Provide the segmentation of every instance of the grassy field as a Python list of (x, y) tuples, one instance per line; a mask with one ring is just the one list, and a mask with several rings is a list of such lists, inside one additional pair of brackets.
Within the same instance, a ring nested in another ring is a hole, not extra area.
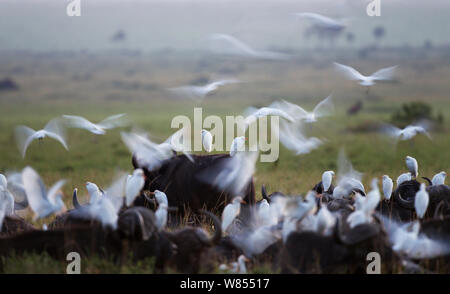
[[(265, 184), (270, 192), (276, 190), (293, 195), (303, 194), (320, 180), (322, 172), (326, 170), (337, 170), (336, 161), (339, 150), (344, 147), (355, 169), (364, 173), (363, 183), (368, 186), (371, 179), (387, 174), (394, 179), (406, 170), (404, 159), (407, 154), (418, 159), (420, 175), (432, 177), (437, 171), (450, 171), (450, 106), (448, 102), (450, 65), (447, 59), (432, 55), (419, 58), (386, 53), (383, 58), (376, 56), (367, 60), (360, 60), (351, 56), (332, 56), (323, 60), (315, 56), (298, 58), (292, 62), (250, 62), (222, 59), (211, 62), (209, 56), (162, 53), (158, 55), (144, 55), (132, 56), (108, 54), (101, 55), (85, 54), (42, 56), (6, 54), (0, 55), (0, 77), (13, 77), (20, 87), (20, 91), (0, 92), (0, 173), (21, 169), (28, 165), (36, 169), (48, 186), (61, 178), (68, 179), (63, 189), (67, 207), (72, 208), (70, 194), (78, 186), (84, 202), (86, 193), (84, 186), (85, 181), (95, 182), (101, 187), (107, 187), (118, 170), (132, 172), (131, 155), (120, 139), (120, 130), (113, 130), (102, 136), (96, 136), (85, 131), (72, 129), (68, 130), (69, 152), (53, 140), (46, 139), (42, 143), (34, 142), (28, 150), (26, 158), (22, 159), (14, 140), (14, 127), (23, 124), (39, 130), (52, 118), (65, 114), (81, 115), (95, 122), (115, 113), (126, 113), (134, 125), (152, 134), (156, 141), (161, 142), (176, 130), (170, 128), (172, 117), (182, 114), (192, 117), (194, 107), (203, 107), (203, 118), (213, 114), (221, 116), (241, 114), (247, 106), (266, 106), (276, 99), (283, 98), (310, 109), (322, 99), (332, 93), (336, 108), (335, 116), (322, 120), (307, 132), (311, 135), (324, 139), (325, 143), (309, 154), (297, 156), (281, 147), (278, 163), (258, 163), (255, 178), (258, 199), (261, 184)], [(440, 113), (444, 116), (444, 123), (432, 133), (432, 141), (419, 135), (413, 142), (400, 142), (395, 148), (386, 138), (370, 129), (371, 125), (381, 122), (390, 122), (392, 114), (404, 103), (422, 101), (430, 104), (435, 114)], [(370, 73), (381, 67), (399, 64), (398, 79), (396, 83), (375, 85), (368, 97), (361, 87), (340, 77), (330, 66), (333, 59), (360, 68), (363, 73)], [(237, 77), (246, 83), (225, 87), (199, 104), (170, 98), (163, 89), (206, 79), (214, 79), (217, 75)], [(53, 261), (47, 257), (31, 255), (25, 259), (17, 258), (9, 259), (4, 272), (64, 272), (66, 263)], [(91, 273), (109, 272), (116, 273), (146, 272), (152, 261), (118, 267), (109, 262), (94, 259), (87, 262), (82, 272)], [(348, 116), (345, 109), (360, 99), (364, 104), (363, 110), (354, 116)], [(35, 224), (49, 223), (52, 219), (46, 219)], [(31, 219), (31, 211), (26, 218)]]

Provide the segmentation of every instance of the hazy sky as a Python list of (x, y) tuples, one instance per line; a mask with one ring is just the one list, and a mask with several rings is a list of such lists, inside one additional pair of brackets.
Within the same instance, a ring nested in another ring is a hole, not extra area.
[[(436, 44), (450, 43), (450, 1), (446, 0), (423, 1), (417, 0), (381, 0), (381, 17), (369, 17), (366, 13), (367, 0), (306, 0), (290, 1), (268, 0), (241, 0), (237, 1), (199, 0), (81, 0), (81, 17), (70, 17), (66, 15), (66, 7), (70, 0), (1, 0), (0, 5), (0, 50), (77, 50), (81, 49), (98, 50), (116, 48), (124, 48), (145, 50), (156, 50), (166, 48), (173, 48), (179, 50), (187, 50), (203, 48), (205, 36), (211, 33), (225, 33), (233, 35), (257, 48), (277, 47), (282, 48), (299, 48), (317, 45), (316, 39), (305, 39), (303, 32), (308, 25), (308, 21), (297, 21), (291, 13), (300, 12), (316, 12), (332, 17), (349, 19), (348, 31), (356, 36), (355, 45), (363, 45), (373, 41), (372, 30), (379, 25), (384, 26), (387, 32), (383, 45), (403, 45), (422, 46), (425, 40), (430, 40)], [(119, 30), (123, 30), (127, 37), (124, 42), (114, 43), (110, 41), (111, 36)], [(338, 43), (342, 46), (347, 45), (343, 37)]]

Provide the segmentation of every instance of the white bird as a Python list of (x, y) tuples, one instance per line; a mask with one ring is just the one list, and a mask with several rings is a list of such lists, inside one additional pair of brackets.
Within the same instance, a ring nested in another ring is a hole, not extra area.
[(281, 109), (291, 117), (297, 120), (302, 120), (306, 123), (312, 123), (317, 122), (318, 118), (325, 117), (331, 115), (334, 111), (334, 107), (333, 103), (331, 99), (333, 95), (329, 95), (329, 96), (316, 105), (312, 112), (308, 112), (298, 105), (289, 102), (284, 100), (280, 102), (275, 102), (274, 105)]
[(155, 190), (154, 193), (154, 195), (159, 205), (160, 204), (166, 204), (168, 207), (168, 199), (166, 194), (165, 193), (158, 190)]
[(248, 262), (250, 260), (244, 256), (246, 255), (240, 255), (238, 258), (237, 262), (234, 262), (229, 265), (231, 266), (225, 265), (227, 264), (222, 264), (219, 266), (219, 270), (223, 271), (227, 271), (234, 274), (240, 273), (238, 274), (245, 274), (247, 273), (246, 262)]
[(304, 199), (301, 197), (293, 197), (287, 201), (285, 208), (285, 215), (290, 218), (295, 218), (293, 219), (301, 220), (307, 216), (313, 214), (317, 211), (316, 198), (316, 193), (313, 191), (309, 191)]
[(409, 140), (413, 138), (418, 134), (422, 134), (426, 135), (431, 141), (431, 137), (428, 132), (425, 126), (417, 125), (409, 125), (403, 129), (398, 128), (394, 126), (387, 124), (386, 124), (382, 127), (381, 131), (391, 137), (392, 137), (397, 140), (401, 140), (404, 141)]
[(354, 169), (350, 161), (347, 157), (345, 153), (344, 149), (341, 149), (338, 156), (338, 160), (337, 164), (338, 168), (337, 179), (337, 185), (333, 191), (333, 198), (338, 199), (346, 197), (354, 191), (360, 191), (365, 194), (365, 190), (364, 186), (361, 181), (362, 174)]
[(36, 131), (26, 126), (19, 126), (15, 128), (15, 134), (17, 145), (24, 159), (27, 149), (32, 141), (36, 139), (40, 141), (47, 137), (54, 139), (61, 143), (66, 150), (68, 150), (65, 137), (65, 130), (63, 124), (59, 119), (53, 119), (45, 125), (44, 129)]
[(234, 37), (226, 34), (212, 34), (209, 36), (209, 40), (214, 41), (223, 41), (227, 44), (232, 46), (219, 46), (222, 53), (238, 55), (247, 57), (264, 59), (275, 60), (286, 60), (289, 56), (285, 54), (269, 51), (260, 50), (256, 50), (252, 48), (248, 45)]
[(279, 130), (273, 129), (274, 132), (279, 132), (278, 136), (280, 141), (284, 147), (292, 151), (297, 155), (310, 153), (313, 150), (318, 148), (322, 144), (321, 140), (315, 137), (307, 137), (303, 134), (301, 122), (288, 123), (282, 120), (281, 122)]
[(355, 206), (355, 211), (347, 217), (347, 221), (349, 224), (350, 228), (353, 228), (360, 224), (372, 222), (373, 218), (372, 216), (380, 200), (380, 195), (378, 187), (378, 179), (373, 179), (371, 184), (372, 190), (368, 193), (366, 197), (364, 197), (359, 194), (356, 195)]
[(246, 138), (243, 136), (238, 137), (234, 138), (230, 147), (230, 156), (234, 156), (237, 152), (241, 151), (245, 151), (245, 144)]
[(234, 196), (243, 195), (244, 191), (248, 186), (249, 181), (250, 182), (255, 171), (255, 166), (258, 156), (258, 152), (238, 152), (235, 156), (222, 158), (213, 165), (203, 170), (197, 177), (200, 180), (216, 187), (221, 191), (226, 191)]
[[(14, 197), (10, 192), (8, 189), (8, 183), (6, 177), (2, 174), (0, 174), (0, 204), (4, 204), (3, 209), (4, 215), (8, 216), (9, 215), (13, 215), (14, 213), (15, 205), (15, 201)], [(1, 230), (1, 225), (0, 227), (0, 232)]]
[(322, 178), (323, 192), (327, 192), (329, 189), (332, 183), (332, 179), (335, 174), (334, 171), (326, 171), (322, 174)]
[(365, 76), (360, 73), (352, 67), (340, 64), (335, 62), (334, 64), (337, 69), (346, 75), (348, 79), (353, 80), (358, 80), (360, 85), (368, 87), (375, 85), (375, 81), (381, 81), (392, 80), (394, 72), (397, 66), (390, 67), (381, 69), (369, 76)]
[(412, 223), (399, 224), (381, 215), (380, 217), (392, 244), (392, 249), (396, 252), (404, 255), (408, 258), (415, 259), (433, 258), (450, 254), (450, 248), (449, 243), (438, 240), (430, 239), (426, 234), (420, 233), (420, 222), (416, 221)]
[(409, 181), (412, 179), (411, 173), (409, 171), (408, 173), (404, 173), (399, 176), (396, 181), (397, 185), (397, 187), (404, 182)]
[(208, 131), (203, 129), (201, 135), (202, 133), (202, 144), (205, 150), (205, 151), (210, 152), (212, 151), (212, 142), (213, 138), (211, 133)]
[(226, 205), (222, 213), (222, 232), (226, 232), (228, 228), (232, 223), (235, 218), (239, 215), (240, 211), (241, 203), (244, 203), (242, 197), (236, 195), (230, 203)]
[(66, 208), (62, 199), (62, 195), (60, 192), (61, 187), (65, 184), (65, 180), (61, 180), (56, 183), (47, 191), (44, 184), (42, 180), (35, 170), (30, 167), (25, 167), (22, 173), (22, 178), (24, 186), (28, 199), (29, 205), (35, 214), (34, 219), (43, 218), (47, 217), (54, 213), (57, 213), (61, 211)]
[(42, 226), (42, 230), (44, 231), (48, 231), (48, 227), (47, 224), (44, 223)]
[(385, 199), (390, 200), (391, 194), (392, 196), (393, 186), (393, 182), (391, 178), (387, 175), (383, 175), (382, 180), (382, 186), (384, 197)]
[(326, 16), (315, 13), (306, 12), (302, 13), (294, 13), (295, 16), (307, 18), (313, 21), (314, 25), (320, 28), (327, 29), (338, 30), (342, 29), (346, 27), (346, 25), (344, 22), (336, 20)]
[(90, 197), (89, 202), (89, 204), (92, 204), (96, 202), (101, 199), (101, 197), (104, 195), (104, 191), (99, 188), (95, 183), (88, 182), (87, 181), (85, 185), (87, 190)]
[(191, 144), (191, 136), (190, 129), (186, 127), (180, 129), (167, 138), (165, 142), (158, 145), (159, 147), (166, 146), (163, 144), (169, 144), (174, 152), (182, 152), (191, 162), (195, 161), (191, 154), (189, 152), (191, 147), (190, 142)]
[(328, 236), (332, 234), (336, 223), (336, 218), (328, 209), (326, 205), (327, 204), (322, 204), (320, 209), (315, 218), (314, 219), (313, 228), (314, 226), (314, 231), (322, 235)]
[(244, 115), (245, 115), (244, 124), (244, 133), (250, 124), (251, 124), (257, 121), (259, 118), (267, 116), (278, 116), (287, 120), (291, 122), (295, 121), (293, 117), (292, 117), (287, 113), (283, 110), (279, 108), (279, 104), (278, 102), (274, 102), (268, 107), (257, 108), (253, 107), (249, 107), (245, 110)]
[(168, 207), (165, 203), (160, 203), (155, 213), (156, 221), (156, 226), (158, 230), (159, 231), (163, 230), (165, 227), (167, 223)]
[(19, 172), (12, 172), (8, 173), (6, 177), (4, 175), (0, 175), (0, 178), (3, 183), (8, 183), (4, 187), (11, 193), (14, 198), (14, 210), (22, 210), (28, 207), (28, 202), (26, 193), (23, 185), (22, 178), (22, 174)]
[(119, 114), (107, 117), (107, 118), (97, 124), (91, 122), (85, 118), (80, 116), (66, 115), (62, 115), (67, 121), (70, 127), (74, 128), (78, 128), (87, 130), (92, 133), (98, 135), (103, 135), (107, 132), (105, 131), (114, 128), (126, 126), (128, 123), (124, 116), (127, 114)]
[(126, 185), (126, 205), (129, 206), (133, 203), (136, 197), (139, 196), (140, 192), (144, 186), (145, 182), (145, 180), (144, 171), (139, 168), (134, 170), (132, 175), (128, 175)]
[(415, 208), (417, 214), (420, 219), (425, 215), (429, 202), (429, 196), (426, 190), (426, 186), (423, 182), (420, 186), (420, 190), (416, 193), (415, 198), (414, 204)]
[(271, 210), (270, 205), (266, 199), (263, 199), (259, 204), (257, 212), (259, 221), (260, 220), (261, 225), (269, 225), (276, 224), (273, 222), (276, 222), (276, 218), (273, 218), (272, 215), (273, 215)]
[(179, 87), (171, 88), (167, 89), (181, 98), (187, 98), (197, 100), (203, 100), (206, 96), (210, 95), (221, 86), (229, 84), (240, 83), (240, 81), (235, 79), (227, 79), (225, 80), (220, 80), (212, 82), (202, 86), (188, 85)]
[(408, 156), (406, 156), (406, 159), (405, 159), (407, 167), (411, 175), (415, 178), (417, 178), (418, 174), (418, 164), (416, 159), (412, 157)]
[(174, 156), (173, 147), (172, 145), (167, 143), (157, 144), (148, 139), (148, 137), (144, 134), (131, 133), (121, 132), (121, 136), (123, 141), (133, 155), (137, 163), (140, 168), (145, 168), (150, 171), (156, 170), (161, 166), (164, 161)]
[(443, 185), (445, 184), (446, 174), (447, 176), (446, 172), (442, 171), (441, 172), (433, 176), (432, 181), (432, 185), (436, 186), (437, 185)]

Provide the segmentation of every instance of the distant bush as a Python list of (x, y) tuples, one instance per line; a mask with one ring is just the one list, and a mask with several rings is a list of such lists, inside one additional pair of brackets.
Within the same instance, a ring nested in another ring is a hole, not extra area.
[(422, 102), (412, 102), (410, 103), (406, 103), (402, 105), (400, 109), (393, 113), (391, 120), (396, 126), (404, 127), (414, 122), (421, 120), (427, 120), (435, 122), (441, 125), (444, 119), (442, 113), (440, 113), (434, 117), (432, 108), (429, 104)]

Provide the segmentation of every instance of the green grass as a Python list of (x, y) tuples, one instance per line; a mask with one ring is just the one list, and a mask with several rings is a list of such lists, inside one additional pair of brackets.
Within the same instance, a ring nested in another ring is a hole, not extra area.
[[(282, 76), (276, 76), (282, 69), (277, 64), (251, 63), (236, 77), (249, 82), (241, 85), (226, 87), (199, 105), (190, 102), (167, 99), (162, 88), (188, 82), (207, 73), (195, 70), (195, 61), (181, 68), (171, 64), (167, 67), (159, 67), (161, 74), (147, 72), (144, 67), (147, 63), (156, 66), (148, 60), (133, 65), (136, 69), (135, 76), (126, 76), (114, 60), (106, 59), (89, 65), (94, 72), (93, 77), (86, 82), (72, 81), (72, 75), (84, 72), (81, 65), (69, 60), (60, 61), (73, 69), (59, 74), (53, 69), (46, 68), (48, 61), (36, 61), (37, 69), (44, 68), (37, 74), (18, 74), (17, 79), (22, 88), (19, 92), (0, 93), (0, 173), (15, 170), (19, 171), (29, 164), (39, 172), (47, 186), (62, 178), (68, 179), (63, 189), (67, 207), (72, 208), (70, 194), (77, 186), (84, 202), (86, 193), (84, 183), (89, 180), (106, 189), (118, 170), (132, 172), (131, 155), (120, 139), (120, 130), (109, 131), (103, 136), (96, 136), (86, 131), (73, 129), (68, 130), (69, 152), (54, 140), (46, 139), (41, 143), (33, 142), (27, 152), (26, 159), (22, 158), (15, 144), (13, 133), (14, 127), (23, 124), (39, 130), (52, 118), (65, 114), (81, 115), (95, 122), (115, 113), (126, 113), (136, 126), (151, 133), (159, 143), (176, 130), (169, 128), (173, 116), (183, 114), (192, 118), (194, 106), (203, 107), (203, 119), (208, 115), (240, 115), (247, 105), (263, 106), (278, 98), (284, 98), (311, 109), (320, 100), (333, 91), (337, 111), (335, 116), (317, 123), (308, 133), (325, 140), (323, 145), (309, 154), (297, 156), (281, 147), (278, 163), (258, 163), (255, 176), (256, 191), (259, 199), (261, 184), (265, 184), (269, 192), (277, 190), (292, 195), (303, 195), (321, 179), (322, 172), (326, 170), (337, 170), (336, 162), (339, 151), (343, 146), (355, 169), (364, 173), (363, 183), (368, 186), (372, 178), (387, 174), (395, 180), (398, 175), (406, 171), (404, 160), (407, 154), (418, 159), (420, 175), (430, 177), (442, 170), (449, 172), (450, 154), (450, 138), (449, 134), (450, 108), (447, 97), (450, 87), (447, 79), (450, 67), (447, 63), (443, 63), (441, 68), (427, 75), (418, 75), (411, 64), (402, 65), (402, 84), (378, 85), (372, 90), (372, 98), (365, 98), (364, 90), (352, 83), (338, 79), (329, 69), (316, 68), (309, 65), (287, 64)], [(432, 133), (433, 141), (419, 135), (413, 142), (400, 142), (395, 148), (386, 138), (374, 132), (353, 132), (349, 130), (378, 121), (389, 121), (391, 115), (403, 102), (423, 100), (444, 115), (444, 124), (440, 130)], [(6, 272), (64, 272), (66, 262), (51, 261), (48, 257), (32, 255), (26, 258), (12, 258), (7, 261)], [(146, 272), (146, 263), (123, 268), (92, 258), (85, 272)], [(127, 90), (111, 88), (111, 80), (139, 81), (144, 84), (157, 83), (156, 90)], [(350, 117), (345, 115), (345, 109), (359, 99), (364, 99), (364, 108), (358, 115)], [(8, 75), (11, 64), (21, 64), (26, 68), (30, 68), (29, 61), (9, 60), (0, 75)], [(377, 62), (365, 62), (367, 68), (378, 67)], [(49, 223), (52, 219), (45, 219), (35, 224)], [(96, 63), (109, 65), (104, 69)], [(26, 218), (31, 220), (31, 211)], [(265, 268), (255, 270), (266, 272)], [(6, 62), (0, 58), (0, 64)]]

